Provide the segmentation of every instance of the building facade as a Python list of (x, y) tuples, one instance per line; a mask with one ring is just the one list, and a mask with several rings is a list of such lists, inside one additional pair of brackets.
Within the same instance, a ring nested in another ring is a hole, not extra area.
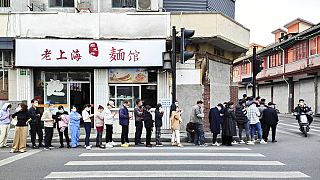
[[(257, 53), (258, 58), (262, 60), (264, 69), (257, 75), (258, 89), (258, 95), (267, 99), (267, 101), (272, 101), (276, 104), (281, 113), (291, 113), (294, 107), (298, 104), (298, 100), (302, 98), (312, 108), (315, 113), (319, 114), (320, 109), (319, 98), (319, 88), (320, 83), (319, 79), (320, 59), (320, 24), (315, 25), (305, 20), (299, 18), (283, 26), (288, 30), (278, 29), (272, 32), (275, 36), (275, 43), (259, 50)], [(251, 84), (243, 81), (247, 78), (252, 76), (252, 55), (249, 54), (234, 61), (233, 70), (233, 81), (239, 85), (239, 97), (242, 97), (242, 94), (246, 93), (251, 96)]]
[[(162, 12), (163, 1), (150, 0), (150, 7), (143, 6), (136, 1), (73, 1), (69, 0), (59, 1), (29, 0), (31, 1), (10, 1), (10, 7), (2, 7), (0, 17), (0, 45), (2, 68), (2, 81), (1, 101), (18, 101), (38, 99), (41, 107), (46, 108), (46, 104), (51, 103), (64, 106), (68, 111), (71, 105), (77, 105), (81, 108), (84, 104), (105, 105), (109, 99), (116, 102), (116, 111), (125, 99), (130, 101), (133, 106), (136, 99), (140, 98), (153, 107), (159, 102), (163, 104), (167, 113), (163, 120), (163, 129), (170, 129), (169, 108), (171, 101), (172, 80), (170, 71), (163, 70), (162, 53), (168, 50), (167, 44), (171, 41), (171, 27), (194, 29), (196, 33), (192, 40), (192, 46), (187, 47), (195, 51), (195, 57), (183, 65), (179, 64), (177, 69), (178, 99), (181, 103), (181, 107), (185, 110), (183, 117), (185, 125), (189, 120), (191, 107), (197, 100), (205, 98), (207, 110), (213, 104), (230, 99), (231, 73), (232, 61), (248, 50), (249, 30), (225, 15), (220, 13), (212, 12)], [(226, 75), (213, 73), (217, 70)]]

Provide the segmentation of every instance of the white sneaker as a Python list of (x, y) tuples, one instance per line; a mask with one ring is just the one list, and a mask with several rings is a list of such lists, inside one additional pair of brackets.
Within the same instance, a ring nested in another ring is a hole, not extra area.
[(86, 149), (87, 150), (91, 150), (91, 146), (87, 146)]
[(112, 143), (107, 143), (105, 147), (108, 148), (113, 148), (113, 147)]
[(238, 143), (240, 144), (244, 144), (246, 143), (242, 140)]
[(254, 142), (252, 141), (247, 141), (247, 145), (254, 145)]
[(220, 145), (220, 144), (216, 142), (217, 143), (212, 144), (212, 146), (215, 146), (219, 147)]
[(230, 144), (235, 145), (239, 144), (235, 141), (234, 141)]
[(117, 146), (117, 143), (116, 143), (112, 141), (110, 144), (113, 146)]
[(266, 142), (262, 139), (260, 142), (260, 144), (267, 144), (267, 142)]

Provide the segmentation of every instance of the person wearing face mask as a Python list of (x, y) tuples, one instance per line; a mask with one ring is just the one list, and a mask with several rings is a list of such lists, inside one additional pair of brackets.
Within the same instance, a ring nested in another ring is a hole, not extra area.
[(294, 112), (295, 113), (297, 114), (296, 118), (299, 123), (300, 121), (300, 115), (303, 113), (307, 115), (307, 117), (309, 125), (313, 122), (312, 112), (311, 107), (307, 106), (305, 103), (304, 99), (299, 99), (299, 103), (297, 107), (295, 107)]
[[(34, 99), (32, 100), (31, 101), (32, 107), (30, 107), (28, 111), (31, 116), (32, 122), (31, 120), (30, 127), (31, 128), (30, 130), (32, 146), (33, 149), (36, 149), (40, 147), (44, 147), (43, 143), (42, 145), (43, 137), (43, 133), (41, 123), (41, 116), (40, 111), (38, 107), (38, 101)], [(36, 135), (38, 135), (38, 138), (39, 146), (36, 146)]]
[(217, 135), (220, 134), (221, 130), (221, 128), (223, 121), (223, 114), (221, 114), (221, 109), (222, 111), (223, 106), (220, 102), (216, 107), (210, 109), (209, 116), (210, 129), (213, 134), (212, 143), (213, 146), (220, 146), (220, 145), (217, 141)]
[(147, 105), (144, 113), (144, 122), (146, 130), (146, 147), (152, 147), (151, 141), (151, 137), (152, 131), (154, 125), (151, 112), (150, 113), (151, 107), (152, 106)]
[(95, 114), (90, 114), (91, 106), (92, 105), (87, 104), (84, 106), (84, 110), (82, 111), (82, 115), (84, 122), (84, 126), (86, 134), (85, 141), (85, 147), (87, 150), (91, 150), (92, 145), (90, 145), (90, 141), (91, 125), (91, 119), (94, 115)]
[(67, 149), (68, 148), (72, 147), (70, 145), (70, 141), (68, 133), (68, 121), (64, 122), (65, 123), (64, 127), (64, 131), (61, 126), (60, 128), (61, 121), (63, 121), (63, 117), (68, 116), (68, 112), (64, 110), (64, 107), (60, 105), (58, 108), (58, 112), (56, 114), (56, 119), (57, 129), (59, 134), (60, 146), (59, 148), (64, 148), (63, 140), (63, 136), (64, 134), (66, 141), (67, 145)]
[(7, 144), (8, 136), (9, 138), (10, 124), (11, 120), (10, 119), (10, 114), (11, 104), (9, 103), (5, 103), (0, 111), (0, 148), (5, 147), (10, 147)]
[(69, 126), (71, 134), (71, 147), (73, 148), (77, 148), (79, 145), (80, 130), (80, 120), (81, 116), (77, 111), (77, 110), (76, 106), (71, 106), (71, 112), (69, 116), (70, 119)]
[(99, 104), (98, 109), (95, 113), (95, 122), (97, 134), (96, 139), (96, 147), (104, 148), (107, 146), (102, 145), (102, 137), (104, 126), (104, 114), (103, 116), (104, 107), (100, 105)]
[(122, 128), (121, 137), (121, 147), (125, 147), (125, 148), (129, 147), (129, 140), (128, 136), (129, 130), (129, 121), (132, 117), (130, 113), (129, 115), (129, 111), (128, 109), (130, 106), (130, 102), (128, 100), (124, 100), (123, 103), (123, 107), (122, 105), (119, 111), (119, 124), (120, 124)]
[(162, 106), (159, 102), (159, 104), (157, 104), (155, 112), (155, 119), (156, 135), (156, 146), (160, 147), (163, 146), (161, 142), (161, 134), (162, 120), (164, 113), (164, 109), (163, 111)]
[(50, 105), (49, 103), (48, 108), (46, 111), (45, 110), (41, 119), (43, 122), (44, 120), (45, 136), (45, 145), (44, 150), (50, 150), (54, 148), (51, 143), (52, 141), (53, 134), (53, 130), (54, 120), (52, 116), (53, 116), (54, 107), (51, 103)]
[(199, 102), (198, 100), (196, 105), (192, 107), (191, 113), (190, 120), (195, 126), (196, 133), (195, 144), (195, 145), (206, 146), (207, 146), (205, 143), (204, 131), (203, 122), (204, 115), (203, 110), (204, 110), (203, 105), (203, 101), (200, 100)]

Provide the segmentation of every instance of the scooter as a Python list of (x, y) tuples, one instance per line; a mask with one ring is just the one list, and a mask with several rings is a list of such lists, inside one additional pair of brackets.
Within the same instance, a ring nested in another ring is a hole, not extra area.
[(303, 133), (306, 138), (308, 135), (309, 129), (310, 131), (309, 123), (307, 115), (312, 115), (312, 112), (307, 112), (309, 113), (302, 113), (299, 115), (300, 114), (294, 113), (295, 117), (296, 116), (300, 115), (299, 116), (300, 117), (298, 122), (300, 127), (299, 130)]

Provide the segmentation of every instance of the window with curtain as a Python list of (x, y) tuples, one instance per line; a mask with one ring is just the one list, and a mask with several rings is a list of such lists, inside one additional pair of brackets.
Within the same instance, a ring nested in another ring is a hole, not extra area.
[(314, 55), (317, 54), (317, 38), (313, 38), (309, 40), (310, 48), (309, 47), (310, 51), (310, 55)]
[(74, 0), (50, 0), (50, 7), (74, 7)]
[(112, 7), (115, 8), (135, 8), (136, 6), (136, 0), (112, 0)]

